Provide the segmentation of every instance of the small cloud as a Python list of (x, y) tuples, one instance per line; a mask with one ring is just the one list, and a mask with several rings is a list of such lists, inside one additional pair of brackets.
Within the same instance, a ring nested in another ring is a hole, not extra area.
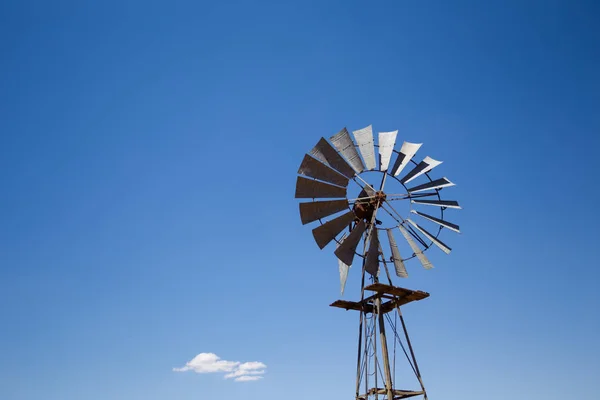
[(239, 382), (256, 381), (261, 379), (264, 377), (262, 376), (241, 376), (237, 378), (234, 380), (237, 382)]
[(234, 378), (234, 381), (239, 382), (256, 381), (262, 379), (267, 367), (264, 363), (255, 361), (242, 363), (237, 361), (229, 361), (223, 360), (214, 353), (200, 353), (184, 366), (180, 368), (173, 368), (173, 371), (180, 372), (193, 371), (197, 373), (226, 373), (225, 379)]
[(183, 367), (172, 369), (177, 372), (183, 372), (191, 370), (198, 373), (230, 372), (236, 369), (241, 363), (222, 360), (214, 353), (200, 353), (190, 361)]
[[(224, 376), (226, 379), (230, 378), (234, 378), (246, 376), (251, 375), (261, 375), (265, 373), (266, 365), (261, 362), (247, 362), (239, 365), (235, 371)], [(256, 380), (260, 378), (256, 378), (251, 380)], [(238, 379), (235, 380), (238, 381)]]

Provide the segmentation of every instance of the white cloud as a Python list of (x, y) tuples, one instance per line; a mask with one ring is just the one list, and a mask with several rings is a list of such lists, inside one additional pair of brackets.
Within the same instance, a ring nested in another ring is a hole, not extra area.
[(247, 362), (239, 365), (235, 371), (225, 375), (225, 378), (233, 378), (245, 376), (250, 375), (261, 375), (265, 373), (266, 365), (261, 362)]
[(200, 353), (190, 361), (182, 368), (175, 368), (172, 370), (179, 372), (184, 372), (190, 370), (199, 373), (229, 372), (234, 370), (241, 364), (238, 362), (234, 362), (222, 360), (215, 354), (211, 353)]
[(255, 361), (240, 363), (242, 362), (221, 360), (215, 353), (200, 353), (184, 366), (180, 368), (173, 368), (173, 371), (178, 372), (193, 371), (197, 373), (226, 373), (225, 379), (235, 378), (234, 381), (240, 382), (255, 381), (262, 379), (267, 367), (264, 363)]
[(237, 378), (236, 377), (235, 381), (240, 382), (252, 381), (256, 381), (261, 379), (264, 377), (262, 376), (242, 376)]

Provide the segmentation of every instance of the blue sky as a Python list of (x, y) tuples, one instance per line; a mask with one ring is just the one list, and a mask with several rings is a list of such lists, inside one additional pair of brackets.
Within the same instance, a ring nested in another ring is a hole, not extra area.
[[(600, 36), (597, 25), (600, 8), (592, 1), (499, 1), (265, 2), (13, 1), (0, 4), (0, 183), (0, 398), (10, 400), (180, 399), (235, 398), (270, 400), (314, 398), (345, 399), (353, 396), (357, 315), (327, 307), (339, 294), (337, 263), (331, 248), (319, 251), (307, 226), (301, 226), (293, 190), (300, 160), (321, 136), (329, 137), (346, 125), (351, 131), (372, 123), (375, 131), (399, 130), (398, 139), (424, 143), (424, 152), (445, 161), (439, 171), (458, 184), (451, 191), (465, 208), (455, 214), (464, 234), (444, 237), (454, 250), (449, 256), (432, 249), (433, 271), (410, 265), (411, 278), (395, 283), (431, 292), (431, 298), (406, 307), (405, 314), (430, 398), (480, 399), (593, 397), (600, 368), (600, 298), (599, 294), (597, 188), (592, 179), (600, 172)], [(260, 382), (235, 382), (220, 375), (173, 371), (204, 351), (228, 361), (265, 363), (268, 369)], [(356, 298), (356, 271), (352, 271), (345, 298)]]

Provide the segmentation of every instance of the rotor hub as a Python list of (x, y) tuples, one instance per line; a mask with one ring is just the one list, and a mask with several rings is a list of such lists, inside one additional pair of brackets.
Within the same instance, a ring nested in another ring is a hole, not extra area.
[(374, 199), (377, 205), (380, 206), (384, 203), (387, 197), (385, 193), (383, 191), (379, 191), (375, 193), (375, 195)]

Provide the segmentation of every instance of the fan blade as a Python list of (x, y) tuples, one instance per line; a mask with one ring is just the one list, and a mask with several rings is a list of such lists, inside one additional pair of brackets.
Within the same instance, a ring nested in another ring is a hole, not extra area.
[(446, 177), (439, 179), (420, 185), (408, 189), (408, 193), (414, 193), (431, 189), (440, 189), (446, 187), (454, 186), (455, 184), (450, 181)]
[(313, 235), (318, 246), (322, 249), (332, 240), (345, 228), (354, 220), (354, 213), (350, 211), (334, 219), (329, 221), (318, 227), (312, 230)]
[(406, 219), (407, 223), (408, 222), (414, 227), (418, 230), (429, 239), (437, 246), (448, 255), (451, 251), (451, 248), (449, 247), (438, 239), (432, 234), (427, 231), (423, 228), (411, 220), (410, 219)]
[(364, 169), (364, 165), (346, 128), (344, 128), (338, 133), (330, 138), (331, 141), (334, 147), (341, 153), (356, 172), (357, 173), (361, 173)]
[(346, 197), (346, 188), (336, 186), (302, 177), (298, 177), (297, 180), (295, 198), (337, 198)]
[(379, 169), (382, 171), (387, 171), (395, 143), (398, 131), (384, 132), (380, 132), (378, 138), (380, 162), (379, 165)]
[(298, 174), (304, 175), (340, 186), (347, 186), (349, 179), (308, 155), (305, 156), (298, 171)]
[(428, 156), (411, 170), (405, 177), (400, 180), (403, 185), (411, 181), (421, 175), (428, 172), (432, 169), (438, 165), (442, 163), (442, 161), (438, 161), (431, 158)]
[(347, 200), (334, 200), (332, 201), (326, 201), (310, 202), (300, 203), (299, 205), (301, 220), (303, 225), (328, 216), (348, 208), (349, 205)]
[(372, 130), (372, 125), (371, 125), (359, 130), (353, 131), (353, 134), (365, 164), (367, 170), (371, 170), (375, 169), (375, 161), (374, 144), (374, 140)]
[[(340, 283), (341, 295), (343, 296), (345, 288), (349, 270), (349, 265), (345, 264), (340, 260), (338, 258), (338, 263), (340, 278)], [(341, 239), (342, 242), (346, 238), (346, 234), (344, 234)], [(339, 245), (338, 243), (338, 247), (339, 249)]]
[(461, 209), (457, 201), (449, 200), (411, 200), (411, 203), (418, 204), (435, 206), (449, 208)]
[(410, 161), (415, 154), (422, 145), (423, 144), (404, 142), (399, 153), (395, 163), (392, 169), (392, 175), (397, 176), (404, 168)]
[(365, 271), (374, 276), (377, 276), (379, 271), (379, 246), (378, 231), (373, 225), (370, 237), (369, 249), (365, 261)]
[(392, 260), (395, 267), (397, 277), (407, 278), (408, 276), (404, 263), (401, 256), (391, 229), (387, 229), (387, 234), (390, 245), (392, 256)]
[(352, 230), (349, 235), (335, 251), (334, 253), (338, 259), (347, 265), (352, 265), (355, 254), (356, 249), (366, 228), (365, 222), (361, 219)]
[(411, 210), (411, 213), (418, 215), (437, 224), (445, 227), (449, 229), (458, 233), (460, 233), (459, 226), (455, 224), (449, 222), (429, 215), (424, 213), (419, 212), (415, 210)]
[(408, 232), (401, 224), (398, 227), (410, 246), (414, 253), (417, 257), (425, 269), (429, 269), (434, 268), (432, 264), (420, 249)]
[(321, 138), (317, 144), (308, 154), (343, 174), (344, 176), (351, 178), (355, 175), (355, 171), (352, 168), (324, 138)]

